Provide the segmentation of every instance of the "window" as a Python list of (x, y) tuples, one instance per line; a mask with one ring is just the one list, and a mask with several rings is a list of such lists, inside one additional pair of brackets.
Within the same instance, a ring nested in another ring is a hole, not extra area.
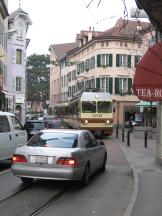
[(6, 116), (0, 116), (0, 133), (7, 132), (11, 131), (10, 130), (10, 128), (8, 120)]
[(17, 33), (18, 38), (22, 38), (23, 34), (23, 32), (22, 28), (18, 28)]
[(109, 90), (109, 78), (107, 77), (102, 77), (101, 80), (101, 87), (100, 85), (101, 91), (106, 92), (110, 91)]
[(97, 105), (98, 107), (98, 113), (111, 113), (112, 111), (112, 103), (107, 101), (98, 101)]
[(101, 82), (100, 87), (101, 91), (106, 92), (110, 92), (112, 95), (112, 77), (101, 77), (100, 82)]
[(85, 113), (96, 113), (96, 102), (94, 101), (83, 101), (82, 104), (82, 112)]
[(107, 66), (112, 67), (112, 54), (100, 54), (102, 55), (97, 55), (97, 67)]
[(22, 50), (18, 49), (16, 51), (16, 64), (22, 64)]
[(131, 94), (132, 82), (132, 78), (122, 77), (116, 77), (115, 80), (115, 94), (119, 94), (123, 95), (124, 94), (129, 94), (127, 95)]
[(22, 77), (16, 77), (16, 91), (21, 91), (22, 87)]
[(84, 139), (84, 143), (86, 148), (93, 148), (98, 146), (99, 145), (97, 141), (92, 137), (91, 137), (89, 133), (85, 133), (83, 139)]
[(136, 66), (139, 62), (141, 60), (142, 56), (136, 55), (134, 57), (134, 64), (135, 68)]
[(14, 129), (17, 130), (22, 130), (22, 127), (19, 121), (13, 116), (12, 118), (11, 116), (11, 118), (13, 125)]
[(131, 55), (121, 54), (117, 54), (116, 57), (116, 67), (131, 67)]

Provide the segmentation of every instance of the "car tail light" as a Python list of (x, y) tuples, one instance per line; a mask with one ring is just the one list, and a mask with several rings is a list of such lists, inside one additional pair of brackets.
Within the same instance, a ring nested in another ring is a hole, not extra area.
[(76, 164), (77, 164), (75, 159), (73, 158), (62, 157), (58, 159), (57, 162), (58, 165), (63, 165), (72, 166), (76, 166)]
[(27, 158), (26, 160), (25, 156), (21, 155), (13, 155), (12, 160), (13, 163), (27, 163)]

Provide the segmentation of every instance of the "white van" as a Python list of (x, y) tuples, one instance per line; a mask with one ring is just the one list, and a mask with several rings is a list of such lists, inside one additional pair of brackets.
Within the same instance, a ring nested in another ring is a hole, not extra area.
[(1, 161), (5, 159), (11, 158), (12, 155), (14, 150), (17, 146), (25, 144), (27, 141), (27, 132), (17, 118), (13, 114), (6, 112), (4, 112), (0, 111), (0, 161)]

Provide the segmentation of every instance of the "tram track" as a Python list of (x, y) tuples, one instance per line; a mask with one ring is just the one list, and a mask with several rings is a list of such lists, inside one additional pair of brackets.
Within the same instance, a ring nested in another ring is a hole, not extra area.
[(33, 216), (39, 215), (39, 213), (40, 213), (51, 205), (53, 204), (60, 198), (69, 190), (73, 187), (73, 185), (69, 183), (62, 183), (50, 181), (46, 183), (46, 181), (36, 181), (36, 182), (31, 184), (31, 185), (26, 186), (17, 192), (0, 200), (0, 215), (3, 216), (10, 216), (10, 215), (14, 216), (18, 215)]

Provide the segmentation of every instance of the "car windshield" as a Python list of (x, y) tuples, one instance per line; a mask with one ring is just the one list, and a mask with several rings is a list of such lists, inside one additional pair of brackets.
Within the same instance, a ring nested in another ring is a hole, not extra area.
[(26, 128), (37, 130), (41, 130), (45, 128), (45, 126), (43, 122), (27, 122), (26, 124)]
[(40, 132), (37, 134), (32, 138), (31, 138), (27, 144), (27, 146), (40, 147), (46, 147), (63, 148), (76, 148), (78, 145), (78, 135), (73, 133), (55, 132)]

